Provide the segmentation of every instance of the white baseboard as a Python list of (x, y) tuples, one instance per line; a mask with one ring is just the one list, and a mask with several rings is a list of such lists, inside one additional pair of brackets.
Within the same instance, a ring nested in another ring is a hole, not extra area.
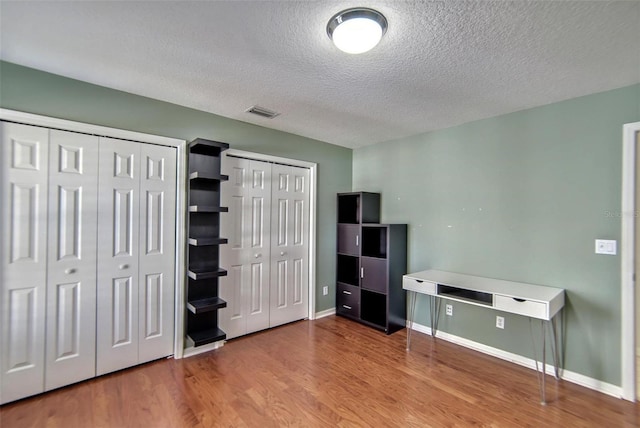
[[(509, 352), (441, 331), (437, 331), (435, 337), (504, 360), (535, 370), (537, 364), (533, 359)], [(618, 398), (623, 398), (623, 391), (621, 387), (608, 383), (577, 373), (562, 368), (560, 374), (561, 379), (565, 380), (596, 391)], [(431, 328), (414, 322), (412, 326), (415, 331), (431, 335)], [(547, 373), (554, 374), (554, 366), (547, 363), (546, 368)]]
[(335, 307), (329, 309), (318, 312), (315, 313), (315, 318), (313, 319), (317, 319), (333, 315), (337, 312), (336, 311)]

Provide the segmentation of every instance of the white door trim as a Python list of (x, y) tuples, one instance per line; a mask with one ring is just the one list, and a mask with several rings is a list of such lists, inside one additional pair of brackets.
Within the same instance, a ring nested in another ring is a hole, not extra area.
[(635, 316), (634, 271), (635, 217), (637, 212), (635, 196), (636, 151), (638, 150), (636, 136), (640, 131), (640, 122), (624, 124), (623, 131), (622, 198), (621, 229), (621, 359), (622, 384), (623, 398), (630, 401), (636, 401), (635, 338)]
[(229, 155), (254, 160), (277, 163), (306, 168), (310, 170), (310, 181), (309, 186), (310, 192), (309, 253), (309, 278), (308, 319), (312, 320), (315, 319), (316, 265), (316, 241), (317, 181), (317, 163), (310, 162), (257, 153), (234, 149), (229, 149), (224, 152)]
[(183, 353), (185, 301), (184, 294), (184, 283), (186, 275), (185, 267), (186, 259), (186, 245), (180, 244), (186, 242), (186, 217), (187, 213), (186, 200), (187, 175), (186, 170), (186, 152), (187, 148), (186, 141), (178, 139), (90, 124), (55, 118), (0, 108), (0, 120), (14, 122), (43, 127), (126, 140), (162, 145), (176, 148), (176, 174), (177, 178), (176, 201), (176, 260), (175, 279), (176, 289), (174, 354), (175, 358), (181, 358)]

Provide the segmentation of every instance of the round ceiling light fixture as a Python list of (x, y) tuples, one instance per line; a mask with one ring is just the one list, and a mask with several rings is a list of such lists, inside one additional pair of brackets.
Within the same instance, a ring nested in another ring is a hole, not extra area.
[(377, 45), (387, 30), (387, 20), (382, 14), (372, 9), (364, 8), (351, 8), (338, 13), (332, 17), (327, 25), (327, 33), (329, 37), (338, 48), (346, 53), (357, 54), (367, 52)]

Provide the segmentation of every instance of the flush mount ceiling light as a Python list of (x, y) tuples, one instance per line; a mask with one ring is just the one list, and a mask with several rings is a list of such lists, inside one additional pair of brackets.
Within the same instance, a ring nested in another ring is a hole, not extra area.
[(331, 18), (327, 26), (327, 33), (337, 48), (347, 53), (356, 54), (367, 52), (377, 45), (386, 31), (387, 27), (387, 20), (382, 14), (372, 9), (364, 8), (352, 8), (340, 12)]

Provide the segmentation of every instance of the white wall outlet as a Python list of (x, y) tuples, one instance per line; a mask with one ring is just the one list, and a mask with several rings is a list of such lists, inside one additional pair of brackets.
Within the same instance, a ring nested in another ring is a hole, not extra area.
[(324, 296), (328, 295), (329, 291), (329, 287), (327, 286), (323, 286), (323, 290), (322, 288), (323, 294)]
[(497, 316), (496, 319), (496, 327), (502, 329), (504, 329), (504, 325), (505, 321), (504, 322), (504, 317), (500, 316)]
[(448, 316), (452, 316), (453, 314), (453, 306), (450, 304), (446, 304), (445, 309), (446, 307), (446, 315)]
[(609, 240), (595, 239), (595, 254), (617, 255), (617, 240)]

